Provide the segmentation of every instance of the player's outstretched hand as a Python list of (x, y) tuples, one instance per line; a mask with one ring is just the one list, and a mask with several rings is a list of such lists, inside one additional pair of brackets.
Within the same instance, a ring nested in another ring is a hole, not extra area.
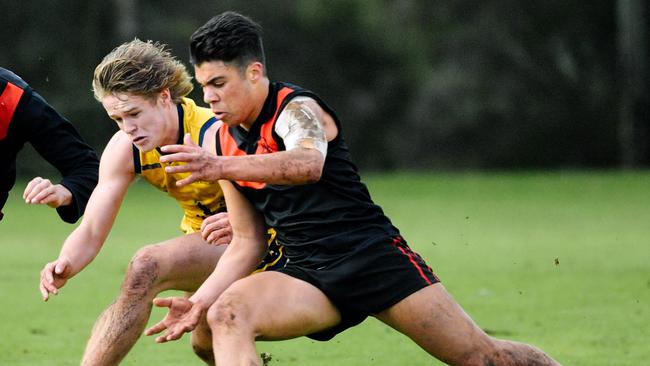
[(192, 141), (190, 134), (184, 134), (184, 145), (169, 145), (161, 147), (161, 151), (165, 153), (159, 160), (164, 163), (186, 163), (179, 165), (174, 165), (165, 167), (166, 173), (178, 173), (187, 172), (192, 173), (188, 177), (176, 182), (177, 186), (183, 186), (201, 180), (216, 181), (221, 178), (221, 170), (219, 157), (201, 148)]
[(50, 180), (39, 177), (34, 177), (27, 185), (23, 194), (23, 198), (27, 204), (46, 204), (53, 208), (69, 205), (72, 201), (72, 195), (70, 191), (61, 184), (52, 184)]
[(201, 319), (204, 315), (205, 311), (187, 299), (182, 297), (170, 297), (168, 298), (157, 298), (152, 301), (154, 305), (160, 307), (165, 307), (169, 308), (168, 313), (163, 320), (146, 330), (144, 334), (148, 336), (154, 335), (166, 330), (165, 334), (157, 337), (155, 341), (161, 343), (179, 339), (186, 332), (190, 332), (195, 329)]
[(227, 212), (221, 212), (204, 219), (201, 225), (201, 234), (204, 240), (213, 245), (229, 244), (232, 239), (232, 228), (229, 221)]
[(58, 259), (45, 265), (40, 274), (40, 281), (39, 288), (44, 301), (48, 301), (50, 294), (57, 295), (60, 288), (62, 288), (70, 277), (71, 271), (69, 259)]

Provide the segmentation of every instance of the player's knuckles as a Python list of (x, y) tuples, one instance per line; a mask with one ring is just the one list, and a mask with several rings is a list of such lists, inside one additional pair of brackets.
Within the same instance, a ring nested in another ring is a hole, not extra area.
[(49, 180), (45, 180), (45, 179), (38, 183), (36, 187), (40, 190), (42, 190), (50, 186), (51, 184)]

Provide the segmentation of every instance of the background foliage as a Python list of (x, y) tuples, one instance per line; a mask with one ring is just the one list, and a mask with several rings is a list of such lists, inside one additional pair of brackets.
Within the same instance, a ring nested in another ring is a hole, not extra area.
[[(0, 64), (19, 73), (68, 117), (99, 152), (115, 129), (91, 94), (90, 83), (94, 66), (114, 47), (135, 37), (165, 42), (182, 61), (187, 62), (187, 41), (190, 34), (212, 16), (231, 8), (257, 19), (264, 28), (270, 78), (292, 82), (317, 92), (337, 110), (357, 164), (370, 169), (442, 168), (447, 169), (615, 167), (627, 162), (629, 166), (648, 166), (648, 132), (647, 27), (648, 6), (643, 0), (557, 1), (528, 1), (356, 0), (254, 0), (190, 1), (117, 0), (105, 1), (46, 0), (21, 1), (0, 0), (4, 15), (0, 43)], [(21, 172), (24, 177), (47, 168), (28, 151)], [(192, 97), (202, 100), (198, 89)]]

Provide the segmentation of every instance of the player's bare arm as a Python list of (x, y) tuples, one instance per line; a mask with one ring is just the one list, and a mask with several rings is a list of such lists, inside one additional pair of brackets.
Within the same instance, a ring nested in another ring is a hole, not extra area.
[(133, 164), (131, 141), (123, 132), (118, 131), (108, 143), (101, 159), (99, 171), (99, 181), (89, 200), (82, 222), (68, 237), (65, 241), (57, 259), (45, 265), (41, 272), (40, 285), (40, 290), (44, 300), (48, 300), (50, 294), (57, 294), (59, 289), (65, 284), (67, 280), (75, 275), (88, 265), (99, 252), (113, 224), (129, 185), (135, 176)]
[(286, 151), (268, 154), (231, 157), (217, 156), (200, 149), (186, 137), (184, 145), (173, 145), (162, 147), (163, 152), (169, 153), (160, 159), (164, 162), (184, 162), (187, 164), (165, 167), (168, 173), (184, 172), (192, 172), (188, 178), (178, 181), (177, 184), (184, 185), (199, 180), (216, 180), (220, 179), (254, 181), (275, 184), (303, 184), (315, 182), (320, 179), (327, 149), (327, 143), (337, 136), (338, 130), (332, 117), (328, 114), (311, 98), (298, 98), (287, 105), (279, 118), (278, 123), (281, 127), (278, 133), (285, 141)]
[(228, 181), (220, 181), (229, 211), (233, 230), (233, 239), (219, 261), (214, 271), (194, 294), (188, 299), (178, 297), (154, 299), (154, 305), (161, 307), (167, 307), (171, 309), (163, 320), (145, 331), (145, 335), (153, 335), (166, 330), (164, 334), (156, 338), (156, 342), (161, 343), (178, 339), (186, 332), (192, 331), (197, 325), (200, 319), (205, 316), (207, 310), (230, 284), (250, 274), (264, 255), (267, 249), (265, 238), (265, 228), (263, 220), (259, 214), (245, 198)]

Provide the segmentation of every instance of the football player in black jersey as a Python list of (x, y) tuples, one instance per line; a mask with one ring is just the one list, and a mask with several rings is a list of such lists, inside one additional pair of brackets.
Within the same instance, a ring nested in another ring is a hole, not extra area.
[[(537, 348), (526, 344), (493, 338), (480, 329), (453, 299), (419, 255), (411, 250), (397, 229), (371, 199), (352, 162), (336, 114), (316, 95), (291, 84), (271, 82), (266, 75), (259, 25), (240, 14), (227, 12), (213, 18), (192, 35), (190, 49), (196, 79), (203, 89), (205, 101), (224, 124), (214, 134), (216, 155), (200, 150), (188, 138), (184, 145), (167, 146), (162, 161), (187, 164), (165, 168), (170, 171), (192, 173), (179, 185), (198, 180), (220, 180), (226, 199), (234, 237), (213, 273), (190, 299), (176, 297), (153, 300), (156, 305), (170, 308), (166, 318), (146, 331), (150, 335), (166, 330), (156, 341), (161, 342), (177, 339), (186, 331), (191, 330), (202, 316), (206, 316), (211, 329), (216, 363), (221, 366), (259, 364), (254, 340), (278, 340), (304, 336), (324, 341), (371, 315), (406, 335), (434, 357), (453, 365), (558, 365), (556, 361)], [(263, 231), (265, 224), (276, 228), (278, 242), (284, 246), (288, 261), (286, 267), (247, 276), (264, 251)]]

